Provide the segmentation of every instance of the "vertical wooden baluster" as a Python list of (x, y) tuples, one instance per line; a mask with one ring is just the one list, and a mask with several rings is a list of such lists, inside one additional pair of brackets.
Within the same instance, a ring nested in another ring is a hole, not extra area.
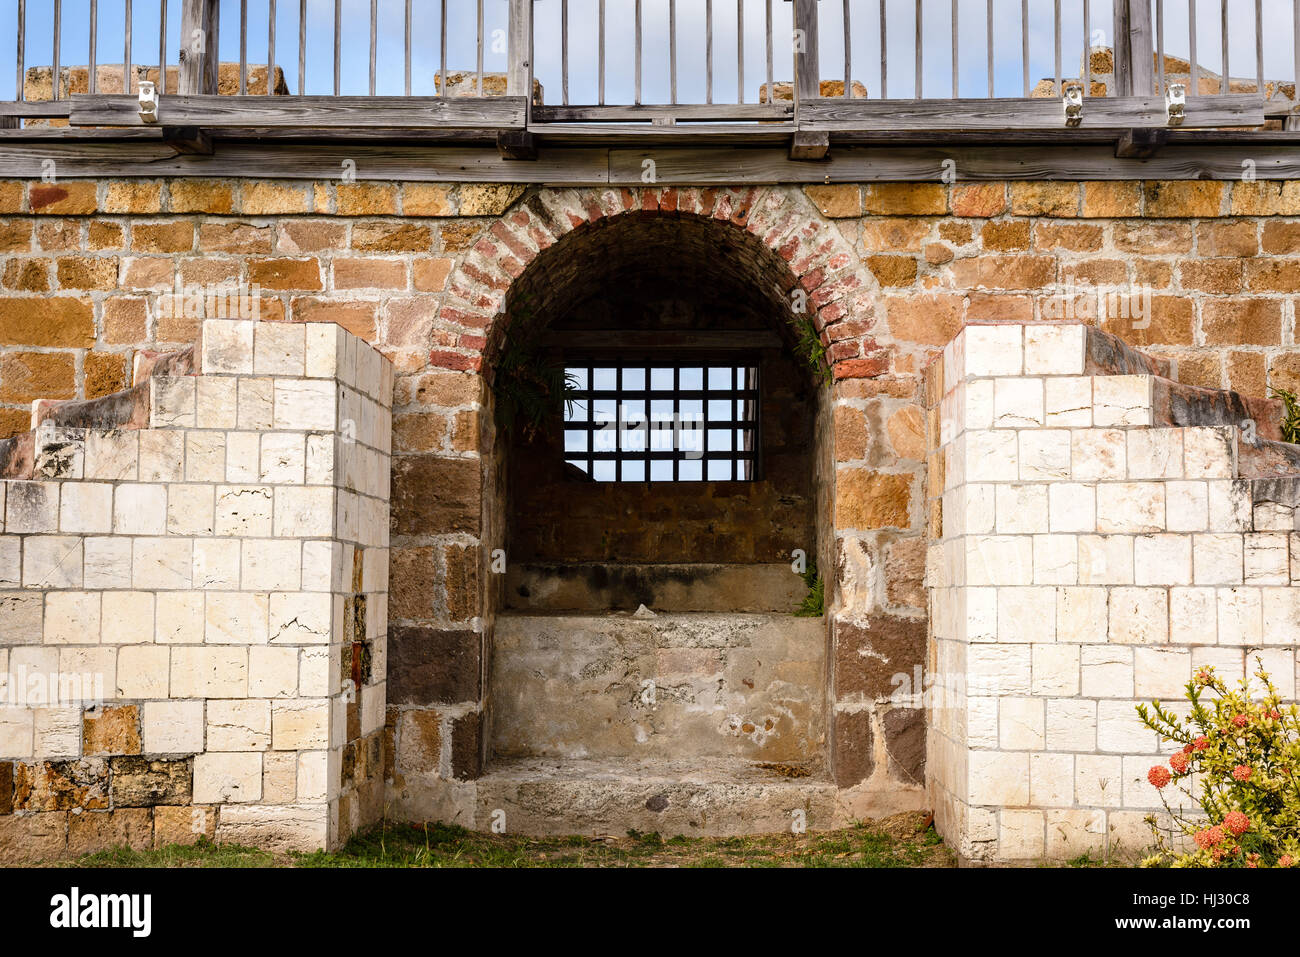
[(406, 96), (411, 96), (412, 92), (412, 0), (406, 0), (404, 12), (404, 91)]
[(712, 0), (706, 0), (706, 103), (712, 104), (713, 100), (713, 31)]
[(167, 0), (160, 0), (159, 23), (159, 53), (158, 86), (159, 92), (165, 94), (167, 90), (166, 76), (167, 75)]
[(745, 101), (744, 86), (744, 0), (737, 0), (737, 103), (742, 105)]
[(1028, 0), (1022, 0), (1021, 5), (1022, 52), (1023, 94), (1027, 99), (1030, 95), (1030, 69), (1029, 46), (1028, 5)]
[(676, 39), (676, 0), (669, 0), (669, 35), (670, 81), (670, 104), (677, 104), (677, 62)]
[(766, 0), (765, 7), (766, 49), (766, 94), (768, 103), (773, 103), (775, 99), (773, 65), (773, 17), (772, 0)]
[(1222, 77), (1219, 93), (1224, 94), (1230, 92), (1229, 30), (1229, 25), (1227, 0), (1221, 0), (1221, 43)]
[(568, 0), (561, 0), (561, 43), (562, 77), (562, 104), (569, 105), (569, 16)]
[(1054, 50), (1055, 72), (1055, 93), (1059, 97), (1064, 96), (1062, 69), (1062, 36), (1061, 13), (1061, 0), (1054, 0)]
[(915, 7), (915, 90), (914, 97), (919, 100), (923, 98), (923, 9), (922, 0), (916, 0)]
[(131, 64), (133, 58), (132, 47), (132, 39), (133, 17), (132, 0), (125, 0), (124, 7), (124, 65), (123, 69), (124, 93), (129, 94), (131, 90), (130, 78)]
[(26, 0), (18, 0), (17, 22), (16, 76), (16, 86), (15, 99), (19, 101), (25, 101), (25, 45), (26, 23)]
[(442, 96), (451, 96), (448, 86), (447, 54), (448, 44), (448, 17), (447, 0), (441, 0), (440, 9), (440, 51), (439, 68), (441, 75)]
[(239, 96), (247, 95), (247, 43), (248, 21), (248, 0), (240, 0), (240, 26), (239, 49)]
[(604, 105), (605, 99), (606, 51), (606, 0), (599, 0), (598, 19), (598, 105)]
[[(1091, 95), (1091, 47), (1090, 24), (1090, 0), (1083, 0), (1084, 67), (1083, 95), (1086, 97)], [(1116, 39), (1114, 49), (1118, 50), (1118, 40)]]
[(953, 99), (959, 98), (959, 46), (958, 42), (959, 18), (958, 0), (952, 0), (951, 7), (951, 46), (952, 68), (952, 93)]
[(277, 25), (276, 0), (268, 0), (268, 48), (266, 86), (266, 95), (274, 95), (276, 87), (275, 81), (276, 37)]
[(852, 98), (853, 93), (852, 89), (851, 20), (851, 5), (850, 0), (844, 0), (843, 5), (844, 66), (844, 84), (843, 97), (847, 99)]
[(993, 0), (986, 0), (987, 75), (987, 95), (991, 100), (994, 96), (994, 54), (993, 31)]
[(881, 99), (888, 99), (887, 74), (887, 0), (878, 0), (880, 24), (881, 83)]
[[(89, 52), (88, 75), (88, 92), (92, 94), (97, 93), (97, 66), (96, 59), (97, 37), (97, 0), (90, 0), (89, 15)], [(124, 92), (129, 93), (129, 85), (124, 87)]]
[(634, 55), (635, 65), (634, 69), (635, 75), (635, 91), (634, 101), (637, 105), (641, 104), (642, 78), (642, 0), (635, 0), (635, 35), (634, 40), (635, 48)]
[(483, 0), (477, 0), (476, 39), (477, 43), (476, 60), (476, 86), (480, 97), (485, 96), (484, 82), (484, 13)]
[(1155, 92), (1162, 97), (1166, 92), (1164, 44), (1164, 0), (1156, 0), (1156, 24), (1157, 58), (1158, 62), (1157, 66), (1158, 86)]
[(375, 96), (377, 88), (377, 26), (378, 0), (371, 0), (370, 11), (369, 86), (369, 95)]
[(1197, 0), (1188, 0), (1189, 16), (1189, 47), (1190, 71), (1188, 97), (1199, 96), (1199, 76), (1200, 72), (1198, 63), (1197, 42)]
[(334, 35), (334, 95), (340, 95), (341, 89), (341, 38), (342, 0), (335, 0)]
[[(1294, 106), (1300, 106), (1300, 0), (1293, 0), (1293, 58)], [(1294, 129), (1298, 118), (1293, 114), (1289, 121), (1288, 129)]]
[(62, 22), (62, 0), (54, 0), (53, 39), (53, 64), (52, 69), (53, 91), (53, 97), (56, 101), (61, 98), (61, 59), (60, 55)]
[(1262, 0), (1255, 0), (1255, 24), (1256, 75), (1257, 85), (1256, 92), (1261, 96), (1265, 95), (1264, 70), (1263, 57)]
[(305, 94), (306, 64), (306, 42), (307, 0), (300, 0), (299, 11), (299, 38), (298, 61), (298, 87), (300, 96)]

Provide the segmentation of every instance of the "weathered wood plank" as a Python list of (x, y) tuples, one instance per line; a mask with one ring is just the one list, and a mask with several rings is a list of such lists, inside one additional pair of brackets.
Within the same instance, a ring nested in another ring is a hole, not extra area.
[(178, 84), (180, 94), (216, 94), (218, 87), (219, 53), (218, 54), (220, 0), (183, 0), (181, 15), (181, 47), (179, 55)]
[(495, 147), (450, 147), (340, 144), (262, 144), (214, 142), (211, 155), (177, 155), (173, 147), (161, 142), (93, 142), (9, 141), (0, 130), (0, 177), (39, 178), (46, 160), (57, 162), (60, 178), (133, 177), (253, 177), (337, 181), (348, 160), (354, 162), (358, 179), (436, 182), (495, 182), (502, 183), (600, 185), (608, 182), (608, 149), (563, 149), (541, 150), (536, 161), (525, 163), (500, 157)]
[[(65, 99), (56, 101), (12, 101), (0, 102), (0, 115), (7, 116), (42, 118), (48, 118), (52, 117), (65, 118), (69, 116), (72, 107), (70, 101)], [(66, 136), (68, 132), (65, 127), (62, 132)]]
[(511, 96), (532, 97), (532, 0), (509, 0), (507, 95)]
[(1114, 51), (1116, 95), (1120, 97), (1135, 96), (1151, 96), (1154, 92), (1154, 40), (1149, 0), (1115, 0), (1113, 8)]
[(798, 41), (795, 59), (795, 95), (799, 106), (820, 98), (819, 40), (818, 31), (818, 0), (794, 0), (794, 25)]
[(794, 114), (794, 104), (786, 102), (768, 104), (651, 104), (616, 106), (586, 105), (551, 106), (537, 105), (533, 107), (532, 118), (537, 123), (645, 121), (669, 118), (681, 121), (776, 121), (789, 120)]
[(587, 124), (537, 124), (528, 129), (543, 142), (588, 143), (660, 143), (678, 145), (693, 143), (731, 143), (739, 145), (751, 145), (786, 141), (797, 129), (793, 122), (775, 122), (757, 126), (742, 127), (732, 124), (695, 123), (678, 125), (597, 123)]
[[(238, 98), (225, 96), (160, 96), (159, 123), (166, 125), (208, 127), (293, 127), (338, 129), (351, 128), (523, 128), (525, 121), (524, 97), (484, 97), (480, 98), (332, 96), (251, 96)], [(139, 126), (138, 99), (127, 96), (93, 96), (78, 94), (74, 96), (70, 120), (73, 125), (100, 126)]]
[[(1081, 145), (1064, 151), (1058, 146), (1026, 146), (942, 148), (873, 148), (832, 146), (825, 160), (816, 164), (790, 159), (783, 150), (698, 149), (610, 150), (610, 184), (633, 185), (640, 181), (644, 158), (654, 158), (657, 182), (662, 185), (750, 185), (784, 183), (852, 183), (857, 182), (940, 181), (948, 159), (954, 161), (964, 181), (991, 181), (1009, 179), (1046, 180), (1209, 179), (1239, 179), (1243, 149), (1228, 147), (1167, 146), (1149, 160), (1116, 158), (1112, 143)], [(1300, 177), (1300, 152), (1293, 146), (1254, 147), (1248, 154), (1256, 162), (1258, 178), (1273, 180)]]
[(1171, 134), (1170, 143), (1147, 161), (1114, 157), (1114, 142), (1070, 145), (1030, 145), (874, 148), (833, 145), (822, 163), (790, 160), (787, 145), (751, 149), (654, 147), (649, 149), (541, 148), (535, 161), (526, 163), (501, 158), (494, 143), (480, 147), (342, 143), (233, 143), (214, 138), (212, 155), (177, 155), (172, 147), (160, 141), (161, 131), (140, 129), (125, 131), (85, 131), (79, 141), (48, 139), (48, 131), (0, 130), (0, 177), (39, 178), (46, 160), (56, 160), (61, 178), (128, 177), (257, 177), (305, 180), (336, 180), (346, 160), (352, 160), (361, 179), (439, 182), (494, 182), (545, 185), (644, 185), (645, 158), (655, 159), (656, 183), (663, 185), (737, 185), (914, 181), (940, 182), (946, 159), (955, 161), (964, 181), (1075, 179), (1085, 180), (1239, 178), (1243, 155), (1251, 157), (1261, 180), (1300, 179), (1300, 134), (1275, 133), (1247, 147), (1239, 134)]
[[(983, 100), (858, 100), (820, 99), (800, 106), (799, 129), (829, 131), (864, 129), (1004, 129), (1065, 127), (1061, 103), (1057, 98), (1006, 98)], [(1106, 98), (1086, 98), (1081, 128), (1119, 129), (1167, 126), (1167, 114), (1164, 99), (1152, 97)], [(1251, 93), (1189, 99), (1183, 127), (1243, 127), (1264, 124), (1263, 98)]]

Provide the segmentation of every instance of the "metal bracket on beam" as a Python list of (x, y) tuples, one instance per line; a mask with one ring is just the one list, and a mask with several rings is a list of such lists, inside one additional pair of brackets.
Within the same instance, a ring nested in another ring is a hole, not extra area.
[(150, 81), (141, 81), (139, 85), (139, 115), (142, 123), (155, 125), (158, 121), (158, 111), (159, 103), (156, 85)]
[(1182, 125), (1185, 119), (1186, 99), (1186, 88), (1184, 84), (1178, 83), (1170, 83), (1166, 92), (1165, 99), (1168, 127), (1178, 127)]
[(1065, 126), (1069, 128), (1080, 127), (1083, 116), (1083, 92), (1082, 87), (1075, 85), (1065, 86), (1063, 97), (1063, 106)]
[(795, 131), (792, 136), (789, 156), (793, 160), (821, 160), (825, 158), (829, 148), (829, 133), (813, 131)]
[(538, 154), (534, 135), (526, 130), (510, 130), (498, 132), (496, 140), (499, 154), (502, 158), (512, 160), (536, 160)]

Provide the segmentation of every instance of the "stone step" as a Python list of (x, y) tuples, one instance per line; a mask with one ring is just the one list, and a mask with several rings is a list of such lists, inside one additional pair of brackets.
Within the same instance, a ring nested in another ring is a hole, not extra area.
[(828, 778), (815, 774), (793, 778), (790, 767), (765, 768), (749, 761), (575, 761), (534, 758), (490, 764), (485, 775), (476, 782), (475, 828), (487, 831), (500, 819), (506, 833), (536, 836), (624, 836), (629, 830), (671, 836), (724, 836), (791, 832), (792, 824), (801, 824), (810, 830), (824, 830), (843, 825), (838, 816), (836, 787)]
[(612, 759), (693, 759), (701, 766), (732, 760), (822, 765), (825, 745), (825, 621), (786, 615), (677, 613), (642, 619), (627, 614), (581, 615), (499, 615), (495, 625), (490, 683), (494, 697), (489, 753), (499, 758)]
[(134, 356), (132, 386), (124, 390), (88, 400), (38, 400), (33, 403), (31, 426), (33, 431), (47, 425), (62, 428), (137, 430), (148, 428), (150, 416), (150, 379), (157, 377), (173, 377), (192, 376), (196, 374), (196, 347), (192, 346), (182, 350), (164, 353), (140, 350)]
[(544, 563), (511, 562), (506, 570), (506, 607), (524, 612), (589, 611), (602, 610), (635, 611), (641, 603), (656, 611), (792, 612), (807, 594), (807, 586), (789, 563), (739, 564), (682, 563), (678, 564)]
[(1244, 441), (1238, 442), (1238, 477), (1245, 479), (1265, 479), (1283, 477), (1300, 476), (1300, 445), (1279, 441), (1273, 441), (1261, 438), (1255, 445)]
[(1281, 425), (1285, 410), (1284, 404), (1278, 399), (1245, 396), (1229, 390), (1215, 390), (1180, 383), (1164, 377), (1156, 377), (1153, 381), (1153, 417), (1156, 426), (1192, 427), (1215, 426), (1230, 426), (1243, 429), (1245, 422), (1253, 422), (1255, 433), (1260, 439), (1277, 442), (1282, 440)]
[(1175, 378), (1173, 365), (1169, 360), (1150, 356), (1129, 345), (1119, 337), (1093, 326), (1085, 326), (1085, 346), (1084, 375), (1118, 375), (1129, 374), (1154, 375), (1169, 379)]
[(145, 384), (148, 379), (156, 376), (171, 377), (198, 375), (199, 346), (191, 346), (185, 349), (166, 353), (142, 350), (136, 352), (133, 362), (133, 385)]

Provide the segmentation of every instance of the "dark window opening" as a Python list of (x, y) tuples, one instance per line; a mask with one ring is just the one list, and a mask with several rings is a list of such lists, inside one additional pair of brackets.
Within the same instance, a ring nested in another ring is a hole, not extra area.
[(566, 463), (592, 482), (754, 481), (760, 477), (759, 366), (754, 358), (733, 356), (690, 361), (586, 360), (566, 362), (566, 372), (575, 390), (564, 410), (564, 456)]

